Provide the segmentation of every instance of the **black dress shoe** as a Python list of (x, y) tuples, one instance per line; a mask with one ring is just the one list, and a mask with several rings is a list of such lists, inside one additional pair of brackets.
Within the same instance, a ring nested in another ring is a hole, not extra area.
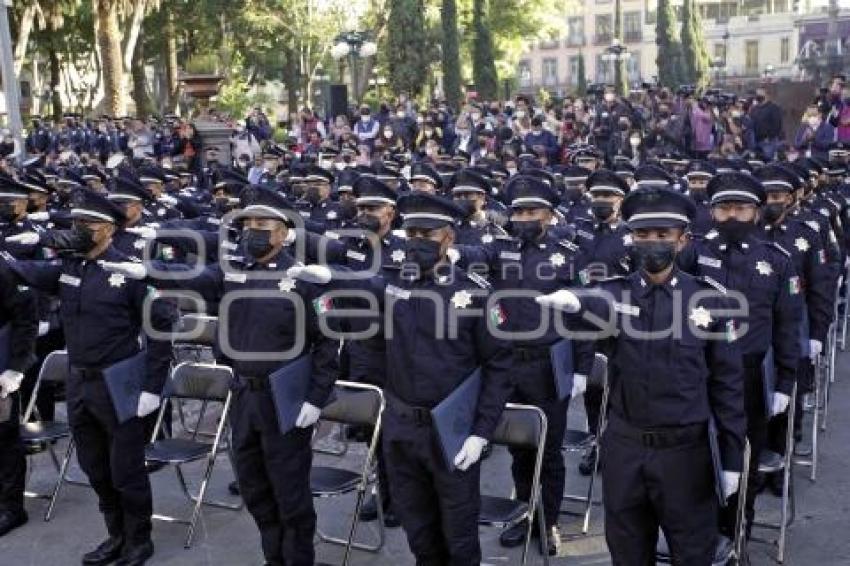
[[(547, 530), (547, 546), (544, 552), (542, 541), (540, 541), (539, 549), (541, 554), (545, 553), (549, 556), (557, 556), (561, 543), (559, 530), (557, 526), (553, 526)], [(539, 531), (535, 529), (536, 536), (539, 536)]]
[(143, 566), (154, 553), (154, 547), (152, 541), (147, 541), (143, 543), (125, 547), (120, 559), (116, 562), (116, 566)]
[(586, 450), (578, 466), (578, 469), (581, 475), (585, 476), (589, 476), (593, 473), (597, 457), (597, 448), (594, 446)]
[(16, 511), (18, 512), (5, 510), (0, 512), (0, 536), (4, 535), (16, 528), (24, 524), (28, 521), (28, 516), (24, 510)]
[(239, 496), (241, 492), (237, 481), (233, 479), (228, 485), (228, 491), (231, 495), (235, 496)]
[(377, 497), (373, 494), (362, 504), (359, 514), (359, 520), (362, 522), (369, 522), (374, 521), (378, 518)]
[(115, 561), (120, 557), (123, 546), (123, 538), (115, 537), (110, 537), (99, 545), (96, 549), (84, 555), (82, 560), (82, 564), (88, 566), (103, 566), (111, 563)]
[(400, 521), (397, 517), (392, 510), (385, 510), (383, 516), (384, 514), (384, 524), (386, 528), (397, 528), (401, 525)]
[(780, 498), (783, 496), (784, 478), (783, 472), (775, 472), (768, 475), (765, 483), (768, 490), (776, 497)]
[[(500, 535), (499, 539), (501, 546), (508, 548), (518, 547), (524, 543), (528, 526), (528, 520), (522, 520), (522, 521), (503, 531)], [(531, 532), (533, 536), (536, 531), (536, 529)]]

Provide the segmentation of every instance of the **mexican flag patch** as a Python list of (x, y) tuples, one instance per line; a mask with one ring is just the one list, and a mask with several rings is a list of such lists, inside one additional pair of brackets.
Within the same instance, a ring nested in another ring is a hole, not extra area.
[(497, 304), (490, 308), (489, 313), (490, 318), (492, 325), (499, 326), (506, 322), (507, 318), (505, 313), (500, 304)]
[(789, 278), (789, 294), (796, 295), (800, 293), (801, 289), (800, 281), (798, 276), (794, 276)]
[(825, 264), (826, 262), (826, 257), (825, 250), (822, 249), (818, 251), (818, 259), (820, 264)]
[(734, 321), (728, 320), (726, 324), (726, 340), (730, 343), (735, 341), (738, 337), (737, 332)]
[(325, 296), (312, 300), (315, 312), (320, 315), (332, 310), (333, 306), (332, 300)]

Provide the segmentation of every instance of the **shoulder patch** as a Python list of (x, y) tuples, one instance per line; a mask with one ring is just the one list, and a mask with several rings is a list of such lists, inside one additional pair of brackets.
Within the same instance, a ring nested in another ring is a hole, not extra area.
[(724, 294), (727, 294), (727, 289), (722, 285), (718, 282), (712, 278), (707, 276), (697, 276), (696, 279), (701, 282), (706, 284), (711, 287), (719, 291)]
[(490, 283), (482, 276), (477, 273), (469, 271), (465, 273), (468, 279), (483, 289), (490, 289), (491, 287)]
[(820, 232), (820, 227), (819, 223), (813, 220), (808, 220), (803, 223), (806, 225), (810, 228), (816, 232)]
[(718, 237), (719, 233), (715, 229), (711, 229), (703, 235), (704, 239), (708, 240), (712, 240)]
[(786, 257), (790, 258), (791, 256), (790, 252), (788, 251), (782, 246), (776, 242), (770, 241), (772, 242), (767, 242), (770, 246), (774, 248), (780, 252)]
[(576, 244), (568, 240), (559, 240), (557, 244), (564, 248), (573, 252), (578, 250), (580, 248)]

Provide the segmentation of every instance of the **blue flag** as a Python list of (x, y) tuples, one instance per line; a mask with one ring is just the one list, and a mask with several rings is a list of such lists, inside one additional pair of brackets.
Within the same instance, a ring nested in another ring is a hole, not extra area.
[(301, 408), (306, 399), (312, 375), (312, 354), (307, 352), (269, 375), (269, 382), (276, 411), (281, 434), (285, 434), (294, 428)]
[(554, 382), (557, 395), (559, 400), (563, 400), (570, 395), (572, 390), (574, 369), (573, 364), (573, 352), (571, 340), (563, 339), (557, 342), (550, 347), (550, 358), (554, 376)]
[(481, 369), (477, 368), (450, 394), (431, 410), (432, 421), (436, 430), (446, 465), (449, 470), (455, 470), (454, 459), (462, 447), (466, 439), (471, 433), (476, 412), (482, 382)]
[(118, 422), (123, 423), (137, 416), (139, 399), (142, 391), (142, 384), (146, 381), (147, 369), (147, 353), (144, 349), (136, 354), (112, 365), (103, 371), (103, 376), (116, 413)]

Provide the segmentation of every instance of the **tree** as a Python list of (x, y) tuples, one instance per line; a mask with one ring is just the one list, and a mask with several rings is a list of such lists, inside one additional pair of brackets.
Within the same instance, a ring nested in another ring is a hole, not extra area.
[(686, 73), (685, 81), (702, 87), (708, 84), (710, 78), (709, 67), (710, 60), (702, 30), (702, 22), (698, 7), (693, 0), (684, 0), (683, 6), (682, 43), (683, 60)]
[(656, 43), (658, 48), (657, 57), (658, 80), (661, 85), (673, 88), (682, 83), (681, 71), (681, 46), (674, 27), (675, 19), (675, 13), (670, 0), (658, 0), (656, 30)]
[[(615, 86), (617, 94), (621, 96), (626, 96), (628, 92), (628, 76), (624, 57), (619, 57), (614, 61), (615, 73)], [(622, 7), (621, 0), (616, 0), (615, 7), (615, 14), (614, 37), (617, 44), (622, 44), (623, 39), (622, 20)]]
[(126, 114), (126, 106), (123, 94), (123, 61), (119, 20), (119, 5), (121, 0), (95, 0), (96, 17), (95, 32), (100, 53), (104, 92), (104, 110), (114, 116), (120, 116)]
[(387, 37), (383, 51), (385, 55), (389, 74), (389, 84), (395, 92), (417, 96), (422, 90), (428, 70), (428, 49), (424, 19), (424, 8), (422, 0), (391, 0)]
[(461, 101), (461, 71), (459, 53), (459, 42), (457, 26), (457, 7), (456, 0), (442, 0), (441, 11), (442, 39), (441, 59), (443, 79), (443, 88), (448, 105), (452, 108), (458, 109)]
[(587, 82), (584, 53), (580, 51), (578, 56), (577, 71), (577, 84), (576, 91), (579, 96), (586, 96)]
[(498, 76), (495, 65), (493, 41), (489, 27), (486, 9), (486, 0), (473, 0), (473, 80), (480, 99), (485, 100), (498, 98)]

